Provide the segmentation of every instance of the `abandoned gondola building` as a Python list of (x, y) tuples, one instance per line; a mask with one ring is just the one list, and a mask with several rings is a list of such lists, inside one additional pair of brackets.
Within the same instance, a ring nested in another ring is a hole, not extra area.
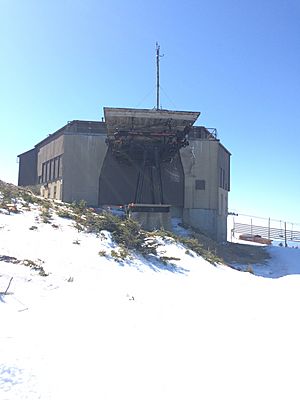
[(18, 182), (19, 186), (38, 186), (42, 196), (68, 202), (85, 200), (87, 204), (94, 207), (127, 205), (131, 203), (150, 204), (169, 204), (171, 216), (182, 218), (184, 224), (191, 226), (219, 241), (227, 241), (227, 225), (228, 193), (230, 189), (230, 152), (220, 143), (215, 130), (193, 124), (201, 113), (193, 112), (142, 109), (108, 108), (104, 107), (105, 120), (99, 121), (85, 121), (75, 120), (70, 122), (38, 143), (30, 150), (19, 155), (19, 171)]

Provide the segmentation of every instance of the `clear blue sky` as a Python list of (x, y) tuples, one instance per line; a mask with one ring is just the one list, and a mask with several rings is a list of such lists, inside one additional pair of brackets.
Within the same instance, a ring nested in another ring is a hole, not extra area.
[(161, 61), (162, 108), (202, 111), (198, 124), (217, 128), (221, 142), (232, 152), (231, 189), (228, 208), (243, 213), (300, 222), (299, 148), (300, 144), (300, 2), (296, 0), (245, 0), (175, 1), (67, 0), (0, 0), (0, 124), (1, 142), (0, 179), (16, 183), (18, 168), (16, 156), (32, 147), (46, 136), (73, 119), (100, 120), (103, 106), (151, 108), (155, 106), (155, 42), (159, 41), (164, 57)]

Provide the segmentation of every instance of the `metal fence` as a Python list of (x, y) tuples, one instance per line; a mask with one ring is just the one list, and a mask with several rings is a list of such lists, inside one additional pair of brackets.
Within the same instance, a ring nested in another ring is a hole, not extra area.
[(268, 218), (264, 218), (238, 214), (233, 217), (232, 232), (234, 234), (243, 234), (255, 236), (256, 235), (266, 239), (282, 241), (286, 247), (288, 242), (293, 242), (300, 243), (300, 224), (275, 220)]
[(238, 232), (242, 234), (258, 235), (264, 238), (271, 239), (275, 239), (280, 240), (285, 239), (293, 241), (300, 241), (300, 231), (295, 231), (286, 229), (286, 227), (281, 229), (261, 226), (244, 224), (240, 223), (234, 223), (234, 231)]

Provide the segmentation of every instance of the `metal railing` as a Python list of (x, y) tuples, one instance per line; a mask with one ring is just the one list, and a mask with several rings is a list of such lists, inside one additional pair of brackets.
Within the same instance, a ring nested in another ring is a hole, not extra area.
[(286, 229), (286, 224), (284, 228), (276, 228), (260, 226), (249, 224), (238, 223), (234, 222), (234, 226), (233, 227), (234, 231), (242, 234), (257, 235), (261, 236), (263, 238), (279, 240), (283, 240), (283, 239), (300, 242), (300, 231), (290, 230)]

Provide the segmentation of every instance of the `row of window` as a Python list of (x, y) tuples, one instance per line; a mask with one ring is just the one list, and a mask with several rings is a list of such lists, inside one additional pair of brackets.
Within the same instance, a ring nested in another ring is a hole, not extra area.
[(53, 181), (58, 179), (62, 177), (62, 156), (58, 156), (43, 163), (42, 166), (42, 172), (40, 177), (39, 175), (39, 183), (44, 183)]

